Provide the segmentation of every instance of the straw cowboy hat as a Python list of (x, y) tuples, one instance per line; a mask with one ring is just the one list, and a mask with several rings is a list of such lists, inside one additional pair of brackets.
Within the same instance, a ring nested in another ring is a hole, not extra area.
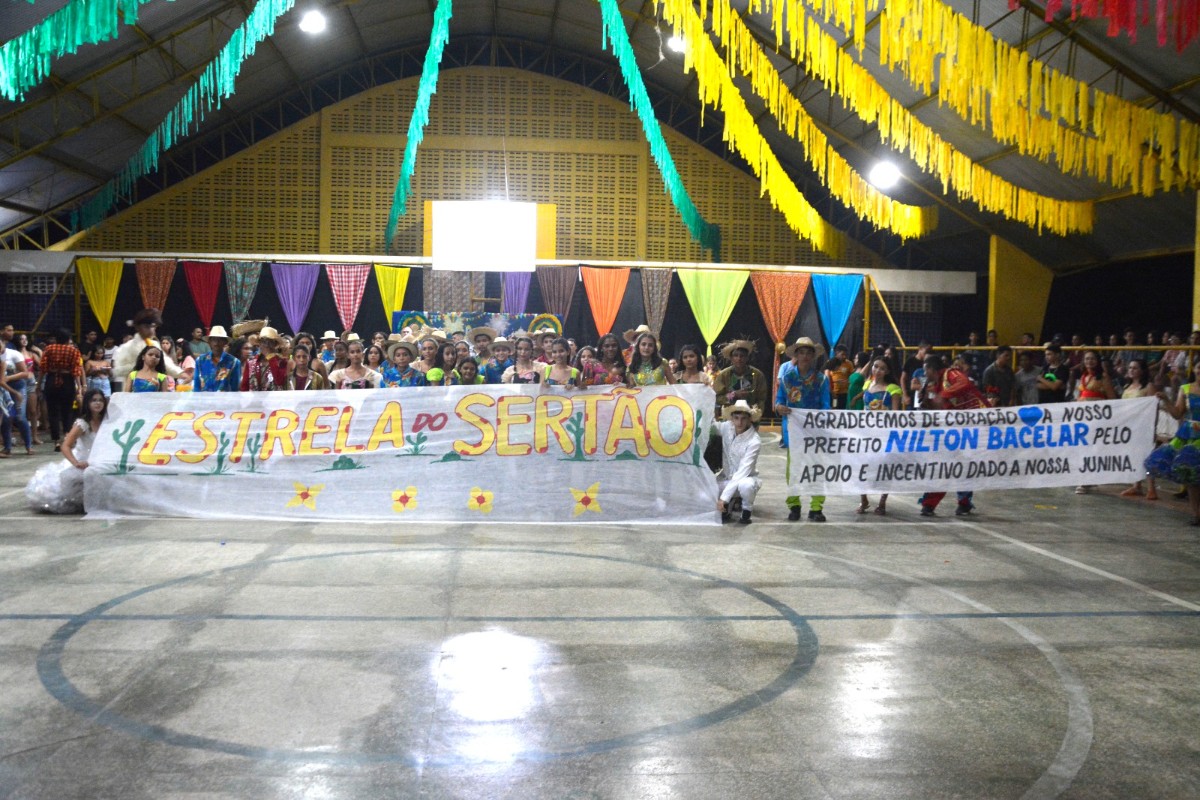
[(258, 333), (265, 327), (269, 325), (269, 319), (263, 319), (261, 320), (246, 320), (239, 323), (235, 323), (232, 328), (232, 332), (233, 338), (243, 338), (253, 334)]
[(482, 335), (487, 335), (490, 340), (495, 340), (499, 335), (497, 330), (489, 326), (478, 326), (467, 331), (465, 335), (468, 341), (474, 344), (477, 336)]
[(414, 360), (418, 358), (418, 349), (415, 343), (407, 339), (398, 339), (390, 342), (386, 348), (386, 356), (389, 361), (393, 360), (396, 349), (402, 348), (406, 350)]
[(623, 337), (626, 342), (632, 344), (641, 334), (646, 333), (652, 334), (653, 332), (647, 324), (643, 324), (634, 329), (627, 330), (623, 333)]
[(388, 335), (387, 340), (389, 342), (393, 342), (410, 341), (403, 334), (397, 333), (392, 333)]
[(206, 341), (214, 338), (221, 339), (228, 341), (230, 337), (223, 326), (213, 326), (206, 337), (204, 337)]
[(260, 341), (267, 340), (278, 342), (282, 341), (282, 337), (276, 329), (270, 326), (263, 326), (258, 332), (258, 337)]
[(513, 343), (503, 336), (496, 336), (489, 345), (493, 349), (498, 347), (513, 350)]
[(795, 355), (796, 351), (802, 348), (812, 348), (818, 357), (825, 355), (825, 348), (821, 345), (809, 337), (800, 337), (786, 351), (788, 356), (791, 357)]
[(548, 336), (557, 337), (562, 335), (552, 327), (546, 326), (536, 331), (532, 334), (533, 338), (539, 339), (543, 339)]
[(738, 349), (745, 349), (749, 355), (753, 355), (756, 349), (756, 341), (745, 339), (736, 339), (722, 346), (720, 353), (727, 360), (731, 359), (732, 353)]
[(721, 410), (721, 418), (728, 421), (734, 413), (744, 413), (749, 414), (752, 422), (757, 422), (761, 419), (762, 413), (761, 409), (757, 406), (750, 406), (745, 399), (738, 399), (735, 403), (725, 406)]
[(342, 339), (347, 344), (358, 341), (359, 342), (363, 341), (359, 335), (355, 332), (350, 332), (344, 333)]
[(332, 330), (328, 330), (324, 332), (321, 338), (322, 342), (326, 341), (335, 340), (339, 339), (338, 335)]

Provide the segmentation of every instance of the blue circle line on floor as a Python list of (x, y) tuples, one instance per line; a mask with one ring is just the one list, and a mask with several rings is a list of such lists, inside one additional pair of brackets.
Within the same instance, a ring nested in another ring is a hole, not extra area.
[[(778, 615), (750, 616), (750, 620), (785, 621), (795, 630), (796, 648), (792, 661), (771, 682), (713, 710), (689, 718), (630, 733), (557, 750), (523, 750), (514, 757), (519, 760), (544, 761), (595, 754), (694, 732), (729, 720), (767, 704), (795, 685), (811, 669), (820, 648), (816, 636), (803, 616), (779, 600), (744, 584), (674, 566), (646, 563), (620, 557), (529, 548), (422, 547), (377, 549), (308, 555), (256, 561), (185, 576), (134, 590), (71, 617), (46, 640), (37, 657), (38, 676), (48, 692), (66, 707), (93, 722), (149, 740), (182, 747), (226, 753), (261, 760), (346, 764), (401, 763), (413, 766), (454, 766), (482, 761), (462, 756), (432, 758), (408, 753), (332, 753), (322, 750), (301, 750), (264, 747), (180, 732), (162, 725), (135, 720), (118, 713), (80, 691), (64, 672), (62, 659), (67, 643), (89, 623), (122, 619), (120, 615), (109, 616), (107, 612), (124, 603), (150, 593), (241, 570), (290, 563), (368, 555), (395, 555), (417, 552), (524, 554), (603, 561), (661, 571), (707, 582), (714, 586), (737, 590), (774, 609)], [(160, 619), (261, 619), (269, 621), (287, 621), (296, 615), (127, 615)], [(471, 621), (448, 616), (375, 618), (381, 621)], [(578, 621), (571, 617), (516, 617), (511, 621)], [(739, 621), (739, 617), (667, 617), (662, 620), (692, 619), (718, 621)], [(578, 618), (582, 621), (632, 621), (629, 617)], [(317, 617), (329, 621), (354, 621), (353, 617)], [(478, 621), (504, 621), (502, 617), (487, 616)]]

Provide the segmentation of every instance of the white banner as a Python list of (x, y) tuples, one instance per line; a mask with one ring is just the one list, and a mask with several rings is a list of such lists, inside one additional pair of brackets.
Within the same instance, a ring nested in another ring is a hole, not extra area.
[(794, 408), (789, 414), (790, 494), (843, 494), (963, 491), (1129, 483), (1144, 477), (1143, 463), (1153, 446), (1157, 399), (1137, 399), (985, 409), (921, 411), (817, 411)]
[(699, 385), (634, 389), (569, 391), (551, 387), (506, 385), (314, 392), (115, 394), (85, 472), (85, 507), (90, 516), (144, 515), (225, 518), (364, 520), (381, 522), (466, 521), (718, 524), (716, 480), (703, 460), (715, 398), (711, 388)]

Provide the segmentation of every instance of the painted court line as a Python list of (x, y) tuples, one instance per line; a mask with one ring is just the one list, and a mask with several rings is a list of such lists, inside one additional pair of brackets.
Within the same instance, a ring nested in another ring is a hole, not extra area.
[(1133, 580), (1058, 554), (1051, 551), (990, 530), (976, 523), (962, 522), (963, 526), (1066, 564), (1159, 598), (1174, 605), (1194, 611), (1200, 611), (1200, 604), (1190, 602)]

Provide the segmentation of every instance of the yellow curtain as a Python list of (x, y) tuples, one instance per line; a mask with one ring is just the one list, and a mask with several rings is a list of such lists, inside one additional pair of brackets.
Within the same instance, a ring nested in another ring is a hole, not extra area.
[(77, 259), (76, 265), (92, 310), (104, 332), (108, 330), (124, 265), (123, 260), (106, 260), (83, 257)]
[(402, 309), (410, 273), (410, 269), (406, 267), (396, 267), (380, 264), (374, 264), (374, 270), (386, 316), (390, 327), (394, 312)]
[(677, 273), (711, 355), (712, 344), (720, 334), (733, 310), (749, 275), (748, 270), (706, 270), (678, 269)]

